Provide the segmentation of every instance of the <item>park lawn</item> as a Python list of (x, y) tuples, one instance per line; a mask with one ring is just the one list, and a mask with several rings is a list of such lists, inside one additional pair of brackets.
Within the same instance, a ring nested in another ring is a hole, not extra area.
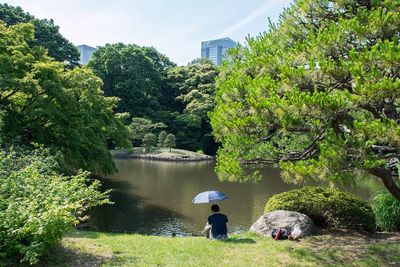
[(400, 266), (400, 235), (371, 238), (356, 235), (349, 237), (345, 235), (324, 235), (305, 238), (298, 242), (294, 241), (275, 241), (270, 238), (264, 238), (250, 233), (234, 235), (227, 241), (213, 241), (200, 237), (166, 237), (148, 236), (133, 234), (111, 234), (91, 232), (75, 231), (66, 236), (59, 247), (55, 248), (52, 254), (41, 261), (40, 266), (370, 266)]

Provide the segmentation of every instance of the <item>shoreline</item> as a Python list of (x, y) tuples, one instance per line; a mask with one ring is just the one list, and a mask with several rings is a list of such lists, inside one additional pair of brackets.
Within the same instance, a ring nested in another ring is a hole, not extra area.
[(113, 152), (112, 154), (114, 159), (141, 159), (158, 161), (177, 162), (191, 162), (210, 161), (214, 161), (215, 159), (214, 157), (206, 155), (196, 156), (185, 156), (187, 155), (179, 156), (166, 156), (162, 155), (142, 154), (137, 154), (125, 152)]

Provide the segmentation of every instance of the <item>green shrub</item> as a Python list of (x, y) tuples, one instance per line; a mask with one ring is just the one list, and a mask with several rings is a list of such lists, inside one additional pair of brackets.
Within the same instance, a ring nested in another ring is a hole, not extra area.
[(302, 188), (289, 191), (272, 196), (267, 203), (265, 209), (266, 212), (277, 210), (285, 210), (296, 211), (308, 215), (319, 226), (325, 227), (342, 228), (371, 231), (375, 231), (375, 218), (372, 209), (366, 202), (354, 195), (333, 189), (321, 187), (304, 187)]
[(371, 200), (371, 205), (376, 217), (376, 223), (382, 230), (387, 231), (400, 231), (400, 202), (391, 194), (387, 192), (380, 192)]
[(64, 176), (57, 173), (57, 162), (44, 150), (39, 149), (32, 152), (21, 153), (14, 150), (7, 152), (0, 150), (0, 263), (19, 261), (30, 264), (36, 263), (39, 257), (49, 251), (52, 246), (61, 240), (63, 233), (67, 231), (78, 222), (79, 217), (83, 216), (84, 211), (98, 205), (109, 202), (107, 196), (109, 192), (101, 193), (97, 191), (100, 185), (98, 181), (89, 183), (88, 174), (82, 173), (75, 176)]

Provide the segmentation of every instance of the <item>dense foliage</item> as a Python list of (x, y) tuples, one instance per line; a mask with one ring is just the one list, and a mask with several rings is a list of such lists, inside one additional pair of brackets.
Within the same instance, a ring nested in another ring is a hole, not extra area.
[(302, 187), (304, 188), (292, 190), (272, 196), (268, 201), (265, 208), (265, 212), (277, 210), (283, 210), (296, 211), (308, 215), (318, 226), (326, 226), (336, 228), (343, 228), (360, 230), (375, 231), (375, 219), (374, 214), (370, 206), (364, 201), (354, 195), (336, 190), (322, 187)]
[(115, 116), (113, 110), (117, 103), (117, 98), (104, 97), (102, 90), (102, 81), (86, 68), (76, 68), (66, 71), (64, 63), (57, 62), (47, 56), (46, 51), (41, 47), (36, 46), (32, 47), (27, 44), (34, 38), (34, 27), (30, 24), (19, 24), (9, 27), (0, 22), (0, 108), (1, 112), (0, 121), (0, 138), (2, 145), (17, 144), (29, 146), (33, 142), (45, 145), (54, 153), (58, 153), (60, 162), (64, 165), (65, 170), (70, 169), (75, 170), (81, 168), (89, 171), (110, 173), (116, 170), (107, 146), (107, 142), (113, 140), (121, 145), (125, 145), (128, 133), (124, 125)]
[(144, 145), (147, 149), (149, 152), (151, 147), (155, 147), (157, 143), (157, 137), (156, 135), (152, 133), (147, 133), (149, 134), (144, 135), (143, 140), (143, 147)]
[(135, 146), (139, 146), (141, 145), (145, 135), (148, 134), (158, 134), (161, 130), (166, 128), (167, 126), (163, 123), (157, 122), (159, 123), (155, 123), (148, 119), (140, 118), (132, 118), (130, 125), (129, 123), (130, 138), (129, 136), (131, 143)]
[[(108, 44), (95, 51), (88, 65), (104, 82), (104, 91), (106, 95), (119, 97), (121, 100), (117, 108), (117, 112), (128, 112), (134, 120), (131, 126), (132, 132), (132, 141), (135, 146), (147, 132), (143, 134), (143, 127), (137, 124), (138, 119), (149, 120), (155, 123), (162, 123), (166, 126), (166, 130), (177, 136), (177, 147), (193, 150), (203, 149), (208, 153), (215, 153), (216, 145), (211, 134), (211, 128), (207, 114), (214, 107), (215, 85), (215, 79), (218, 74), (218, 69), (207, 60), (197, 60), (185, 66), (177, 67), (166, 57), (153, 48), (118, 43), (116, 44)], [(137, 125), (140, 130), (135, 130)], [(138, 137), (136, 132), (140, 133)]]
[(69, 66), (73, 66), (78, 65), (79, 59), (79, 53), (76, 47), (59, 33), (59, 28), (54, 24), (53, 20), (42, 19), (38, 19), (28, 13), (24, 12), (20, 7), (15, 7), (5, 4), (0, 4), (0, 19), (8, 26), (14, 25), (20, 23), (27, 23), (29, 22), (33, 24), (35, 28), (35, 38), (28, 41), (31, 46), (41, 46), (48, 49), (48, 54), (56, 60), (62, 62), (68, 62)]
[(167, 109), (175, 113), (172, 121), (165, 123), (169, 125), (169, 130), (177, 136), (177, 146), (189, 149), (195, 151), (200, 149), (205, 151), (208, 154), (215, 154), (217, 146), (211, 134), (211, 129), (210, 120), (207, 114), (212, 111), (215, 105), (215, 79), (219, 73), (217, 67), (207, 60), (195, 60), (186, 66), (182, 66), (169, 69), (167, 78), (169, 91), (173, 93), (166, 96), (170, 104)]
[(118, 96), (121, 100), (117, 108), (117, 112), (128, 112), (134, 117), (152, 117), (154, 112), (161, 109), (159, 100), (163, 81), (163, 75), (167, 67), (174, 65), (166, 57), (158, 53), (155, 49), (119, 43), (115, 44), (109, 44), (99, 48), (94, 52), (88, 65), (104, 81), (104, 91), (107, 96)]
[(283, 12), (278, 25), (271, 25), (268, 31), (255, 38), (249, 38), (247, 46), (238, 48), (231, 53), (232, 63), (224, 66), (217, 85), (216, 108), (212, 115), (212, 124), (216, 138), (224, 145), (218, 154), (217, 172), (222, 180), (247, 180), (253, 176), (247, 176), (242, 167), (246, 164), (256, 163), (278, 163), (282, 170), (283, 177), (288, 181), (300, 183), (307, 179), (337, 183), (352, 183), (357, 179), (374, 175), (380, 178), (390, 192), (400, 200), (400, 189), (395, 182), (397, 158), (400, 154), (400, 63), (400, 1), (371, 1), (349, 0), (338, 1), (322, 0), (296, 0), (292, 7)]
[(16, 261), (20, 260), (31, 264), (36, 263), (39, 257), (48, 251), (50, 247), (60, 241), (64, 232), (79, 221), (85, 211), (93, 207), (109, 202), (107, 198), (108, 192), (102, 193), (97, 192), (100, 185), (98, 181), (89, 182), (88, 173), (82, 173), (71, 177), (59, 175), (57, 162), (46, 150), (37, 149), (30, 152), (0, 151), (0, 265), (12, 259)]
[(400, 201), (398, 200), (392, 195), (386, 192), (380, 192), (372, 199), (371, 204), (373, 210), (375, 214), (377, 226), (381, 229), (385, 231), (400, 231)]

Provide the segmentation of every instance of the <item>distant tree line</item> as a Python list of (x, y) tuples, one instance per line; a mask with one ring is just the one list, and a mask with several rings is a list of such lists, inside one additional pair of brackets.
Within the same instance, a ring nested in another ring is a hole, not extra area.
[(126, 124), (129, 125), (131, 142), (135, 146), (139, 145), (146, 133), (159, 133), (159, 130), (163, 129), (175, 135), (177, 147), (190, 150), (202, 150), (212, 155), (216, 152), (217, 146), (211, 134), (211, 127), (207, 113), (214, 108), (215, 85), (214, 81), (218, 74), (218, 69), (208, 60), (196, 60), (185, 66), (177, 66), (166, 57), (151, 47), (142, 47), (135, 45), (118, 43), (116, 44), (108, 44), (95, 51), (88, 65), (104, 82), (104, 91), (107, 96), (115, 96), (121, 99), (117, 107), (116, 111), (120, 113), (128, 113)]

